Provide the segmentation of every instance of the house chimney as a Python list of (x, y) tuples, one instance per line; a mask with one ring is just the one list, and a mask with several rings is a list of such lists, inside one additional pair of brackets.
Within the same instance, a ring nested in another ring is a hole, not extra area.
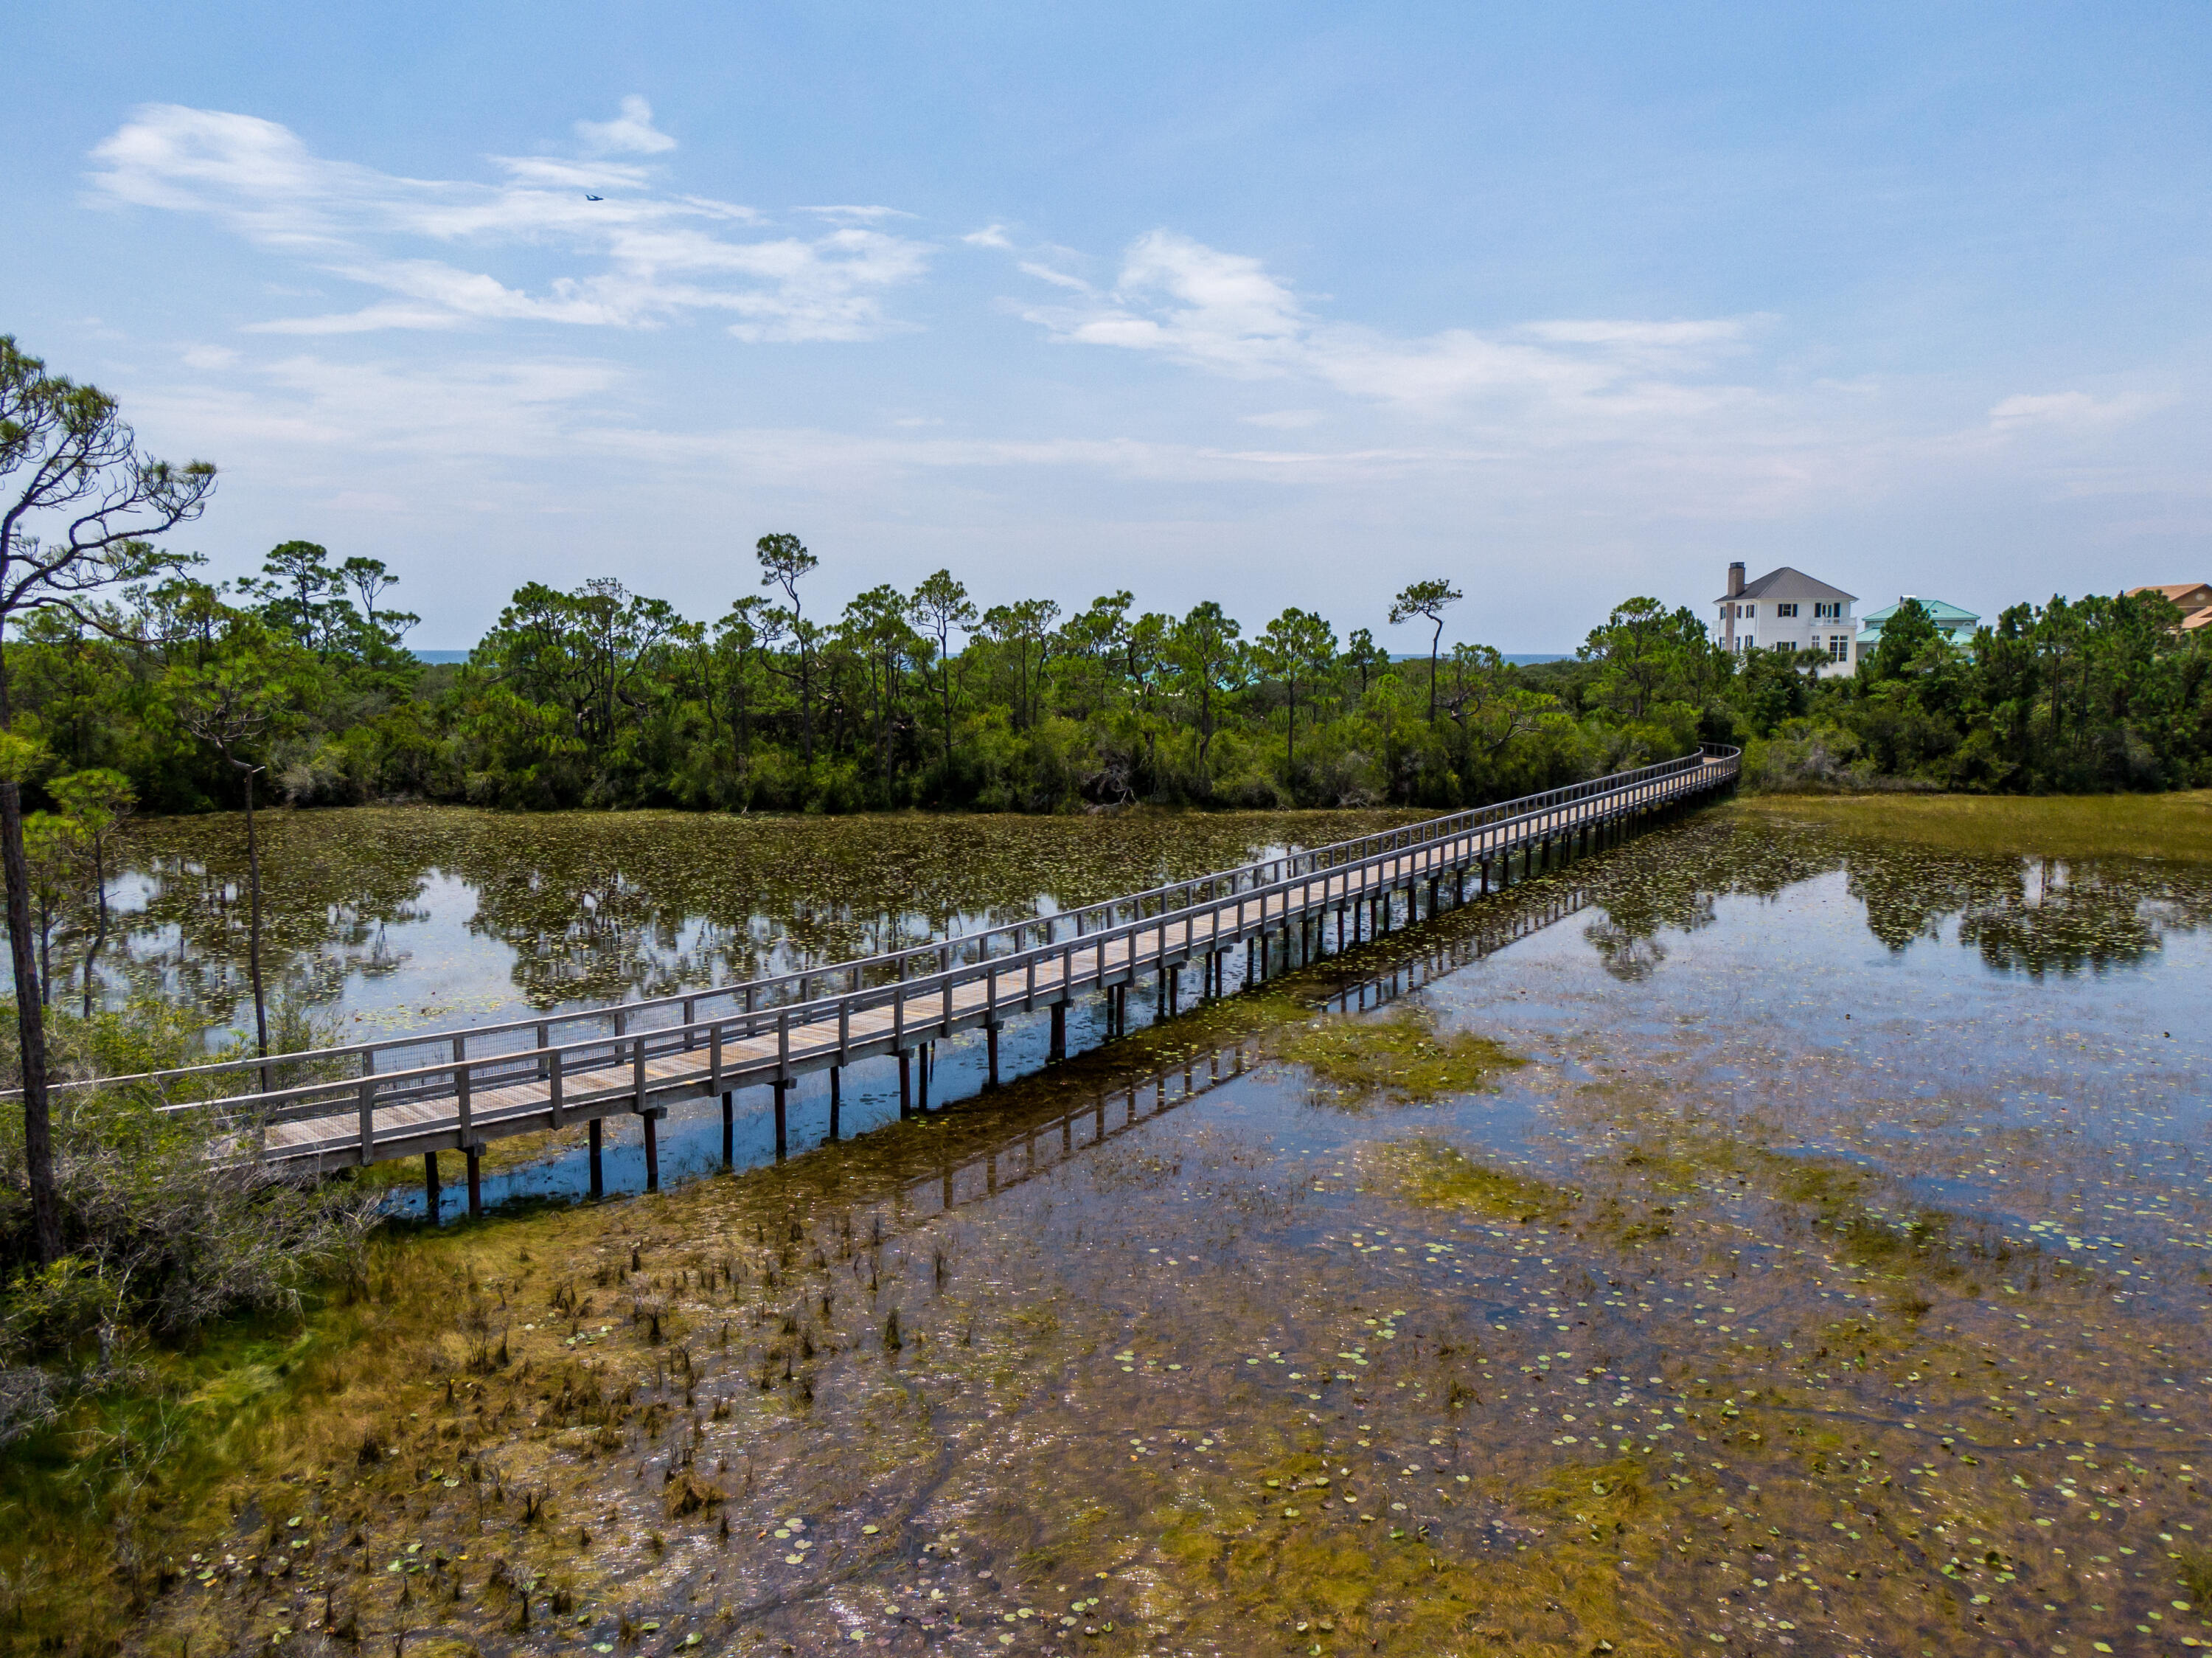
[(1729, 567), (1727, 594), (1729, 597), (1735, 598), (1741, 594), (1746, 584), (1745, 580), (1746, 565), (1742, 561), (1731, 562)]

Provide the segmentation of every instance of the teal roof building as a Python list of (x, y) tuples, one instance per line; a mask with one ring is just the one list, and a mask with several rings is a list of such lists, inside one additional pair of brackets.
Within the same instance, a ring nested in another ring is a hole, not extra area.
[(1905, 594), (1895, 603), (1867, 613), (1863, 617), (1859, 642), (1862, 650), (1868, 649), (1879, 641), (1884, 624), (1895, 615), (1907, 598), (1915, 598), (1940, 631), (1954, 643), (1964, 643), (1972, 637), (1980, 619), (1977, 614), (1942, 600)]

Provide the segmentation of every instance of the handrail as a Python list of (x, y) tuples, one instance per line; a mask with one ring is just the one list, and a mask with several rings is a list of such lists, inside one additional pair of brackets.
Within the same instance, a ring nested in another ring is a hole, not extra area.
[[(377, 1088), (388, 1101), (390, 1083), (526, 1061), (594, 1049), (619, 1051), (647, 1038), (704, 1037), (742, 1025), (738, 1041), (762, 1033), (761, 1021), (805, 1024), (807, 1012), (928, 999), (940, 991), (948, 1001), (957, 985), (990, 979), (1072, 949), (1083, 952), (1217, 911), (1225, 896), (1261, 902), (1322, 876), (1347, 875), (1439, 842), (1511, 829), (1573, 802), (1627, 791), (1740, 757), (1740, 749), (1703, 743), (1697, 753), (1410, 825), (1163, 885), (1080, 908), (896, 951), (684, 994), (477, 1027), (410, 1033), (376, 1041), (52, 1084), (55, 1090), (155, 1083), (365, 1058), (371, 1063), (357, 1074), (277, 1089), (166, 1104), (165, 1110), (243, 1106), (288, 1098), (297, 1090)], [(435, 1043), (453, 1044), (453, 1056), (432, 1064), (378, 1071), (375, 1056)], [(525, 1031), (536, 1035), (536, 1046), (466, 1056), (468, 1041)], [(610, 1021), (612, 1029), (571, 1044), (551, 1041), (554, 1027), (585, 1020)], [(746, 1007), (719, 1019), (698, 1020), (697, 1003), (744, 997)], [(626, 1029), (636, 1015), (682, 1009), (682, 1023)], [(925, 956), (941, 963), (935, 972), (908, 978), (908, 964)], [(810, 994), (817, 983), (833, 978), (850, 986), (824, 997)], [(1134, 905), (1137, 914), (1097, 927), (1085, 923)], [(870, 985), (869, 970), (895, 967), (898, 977)], [(1044, 942), (1024, 949), (1022, 934), (1044, 929)], [(1011, 937), (1013, 949), (994, 955), (991, 941)], [(763, 999), (796, 986), (795, 1000)], [(1073, 918), (1077, 930), (1062, 938), (1058, 924)], [(975, 947), (972, 959), (954, 962), (964, 945)], [(1181, 894), (1182, 903), (1165, 908), (1169, 894)], [(1147, 900), (1162, 906), (1146, 915)]]

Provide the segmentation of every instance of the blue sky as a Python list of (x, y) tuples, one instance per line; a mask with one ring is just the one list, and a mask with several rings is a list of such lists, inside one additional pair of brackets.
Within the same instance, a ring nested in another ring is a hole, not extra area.
[(1730, 561), (1797, 564), (1876, 605), (1917, 591), (1987, 613), (2016, 599), (2212, 576), (2212, 8), (2171, 6), (67, 6), (11, 9), (10, 213), (1, 326), (58, 368), (118, 393), (155, 453), (215, 460), (223, 483), (188, 542), (227, 576), (294, 536), (389, 562), (428, 648), (468, 644), (520, 582), (614, 576), (706, 617), (753, 586), (752, 540), (795, 531), (821, 556), (817, 606), (949, 565), (986, 602), (1132, 589), (1151, 608), (1216, 597), (1252, 625), (1292, 602), (1379, 632), (1391, 590), (1436, 573), (1467, 590), (1452, 631), (1519, 652), (1567, 648), (1630, 592), (1704, 605)]

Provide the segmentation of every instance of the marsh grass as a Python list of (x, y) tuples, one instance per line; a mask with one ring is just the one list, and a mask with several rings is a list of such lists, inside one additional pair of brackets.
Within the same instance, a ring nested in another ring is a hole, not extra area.
[(1376, 1155), (1376, 1161), (1396, 1181), (1406, 1200), (1427, 1207), (1453, 1209), (1525, 1224), (1571, 1210), (1579, 1196), (1558, 1186), (1478, 1162), (1455, 1148), (1425, 1139), (1383, 1148)]
[(1284, 1031), (1273, 1047), (1278, 1058), (1308, 1070), (1317, 1090), (1340, 1106), (1354, 1107), (1382, 1101), (1412, 1103), (1474, 1092), (1492, 1085), (1499, 1073), (1528, 1063), (1490, 1039), (1468, 1032), (1440, 1030), (1434, 1013), (1415, 1003), (1379, 1017), (1328, 1015)]
[(1765, 795), (1744, 798), (1735, 809), (1771, 819), (1804, 822), (1963, 853), (1990, 856), (2077, 858), (2125, 857), (2212, 863), (2212, 789), (2169, 793), (2055, 796), (1939, 795), (1892, 793), (1852, 795)]

